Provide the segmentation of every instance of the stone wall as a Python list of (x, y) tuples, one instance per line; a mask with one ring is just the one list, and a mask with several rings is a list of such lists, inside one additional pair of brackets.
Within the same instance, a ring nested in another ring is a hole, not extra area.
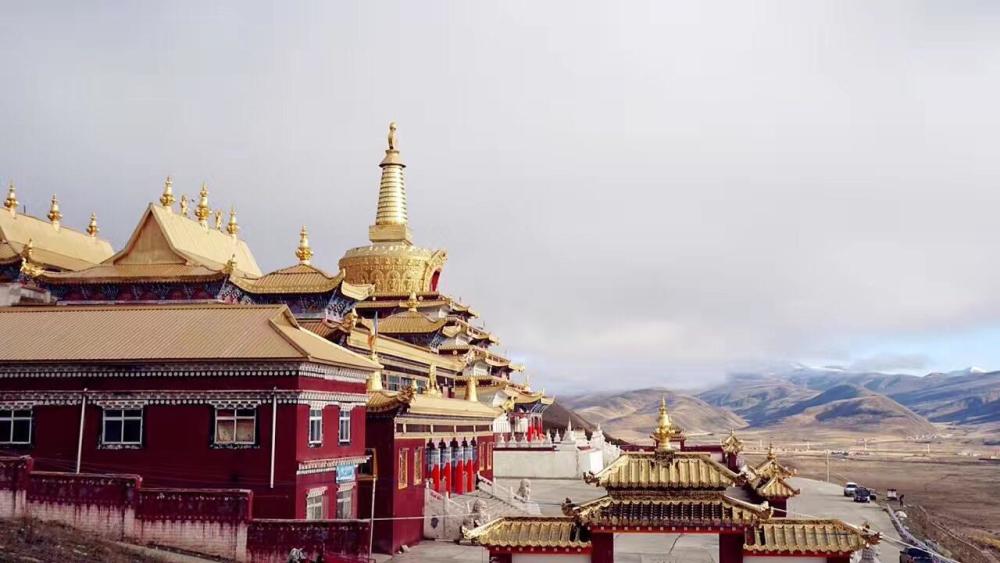
[(194, 489), (142, 488), (142, 477), (135, 475), (103, 475), (34, 471), (31, 457), (18, 457), (0, 457), (0, 518), (32, 518), (63, 523), (78, 529), (112, 539), (135, 543), (167, 546), (241, 562), (258, 563), (285, 563), (292, 548), (300, 548), (313, 559), (322, 552), (325, 561), (367, 561), (370, 523), (358, 520), (290, 520), (252, 519), (253, 495), (251, 491), (236, 489)]

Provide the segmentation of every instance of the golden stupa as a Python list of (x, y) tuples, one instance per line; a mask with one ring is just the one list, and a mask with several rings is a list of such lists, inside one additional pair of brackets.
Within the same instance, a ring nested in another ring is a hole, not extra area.
[(405, 166), (401, 159), (397, 144), (395, 123), (390, 123), (387, 149), (380, 165), (382, 171), (375, 223), (369, 227), (370, 245), (348, 250), (338, 264), (345, 271), (346, 281), (353, 284), (374, 284), (376, 295), (405, 295), (437, 292), (438, 277), (447, 258), (446, 251), (421, 248), (413, 245), (411, 232), (408, 225), (406, 196), (403, 170)]

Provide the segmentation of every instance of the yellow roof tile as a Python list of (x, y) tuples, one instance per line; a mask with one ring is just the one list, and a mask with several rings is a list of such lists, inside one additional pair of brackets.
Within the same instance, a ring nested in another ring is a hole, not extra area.
[(475, 418), (492, 420), (501, 414), (500, 410), (486, 405), (478, 401), (469, 401), (463, 399), (434, 396), (416, 392), (411, 388), (407, 388), (401, 391), (394, 391), (382, 390), (370, 393), (367, 408), (368, 412), (386, 412), (397, 409), (404, 409), (408, 414)]
[(362, 370), (373, 370), (381, 367), (378, 363), (329, 342), (298, 326), (285, 305), (192, 304), (172, 306), (137, 306), (0, 308), (0, 334), (4, 334), (4, 344), (0, 349), (0, 363), (47, 362), (107, 362), (149, 360), (219, 360), (248, 359), (281, 360), (288, 359), (313, 361)]
[(744, 551), (756, 553), (791, 554), (822, 553), (848, 553), (856, 551), (879, 541), (879, 534), (863, 529), (857, 528), (839, 520), (803, 520), (782, 518), (771, 520), (745, 532)]
[(584, 525), (599, 526), (696, 526), (700, 527), (735, 526), (747, 526), (768, 520), (773, 514), (773, 509), (732, 498), (719, 491), (685, 491), (668, 495), (657, 493), (645, 493), (611, 494), (579, 505), (567, 504), (563, 506), (564, 513), (575, 518)]
[(49, 221), (22, 214), (13, 215), (5, 210), (0, 210), (0, 241), (9, 246), (12, 253), (20, 254), (30, 239), (32, 246), (32, 261), (36, 264), (62, 270), (80, 270), (102, 262), (115, 252), (107, 241), (61, 225), (57, 230)]
[(504, 517), (470, 530), (463, 528), (462, 532), (465, 538), (479, 545), (490, 547), (511, 548), (540, 548), (585, 549), (590, 547), (589, 532), (571, 518), (549, 517)]
[(331, 291), (339, 287), (344, 294), (356, 299), (365, 299), (371, 296), (375, 286), (350, 284), (344, 281), (344, 273), (330, 274), (321, 269), (308, 264), (299, 264), (274, 271), (257, 278), (235, 277), (231, 281), (237, 286), (249, 292), (259, 294), (314, 293), (323, 293)]
[(626, 452), (597, 474), (589, 474), (585, 476), (586, 481), (608, 489), (724, 489), (736, 483), (738, 475), (714, 460), (707, 453), (693, 452)]

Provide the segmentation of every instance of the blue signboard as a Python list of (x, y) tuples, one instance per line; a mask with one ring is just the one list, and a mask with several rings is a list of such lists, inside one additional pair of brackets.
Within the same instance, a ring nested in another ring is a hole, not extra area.
[(356, 481), (356, 465), (343, 465), (341, 466), (337, 466), (336, 477), (336, 482), (339, 483)]

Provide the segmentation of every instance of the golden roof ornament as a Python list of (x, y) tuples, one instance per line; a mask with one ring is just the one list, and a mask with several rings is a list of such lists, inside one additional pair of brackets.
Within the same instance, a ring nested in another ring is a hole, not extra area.
[(341, 322), (341, 327), (348, 332), (352, 331), (356, 326), (359, 320), (359, 315), (355, 309), (351, 309), (343, 318)]
[(33, 241), (29, 238), (23, 247), (21, 253), (22, 261), (20, 269), (20, 272), (27, 277), (32, 278), (36, 277), (43, 272), (43, 268), (33, 262), (32, 259)]
[(211, 212), (208, 202), (208, 194), (207, 183), (203, 182), (199, 194), (199, 201), (195, 211), (195, 216), (200, 224), (207, 227), (207, 220)]
[(223, 272), (230, 275), (236, 270), (237, 262), (235, 253), (234, 253), (224, 266)]
[(655, 430), (650, 436), (656, 443), (656, 452), (669, 452), (673, 451), (670, 441), (674, 434), (674, 430), (670, 421), (665, 401), (665, 397), (661, 397), (661, 404), (659, 408), (658, 424)]
[(411, 292), (407, 300), (400, 304), (409, 311), (413, 312), (417, 312), (417, 307), (419, 303), (415, 292)]
[(396, 242), (408, 245), (412, 244), (412, 236), (408, 226), (406, 194), (403, 172), (405, 165), (402, 161), (397, 146), (397, 130), (395, 122), (390, 122), (387, 140), (389, 145), (379, 166), (382, 168), (378, 203), (375, 224), (369, 227), (369, 239), (373, 242)]
[(86, 232), (91, 238), (96, 237), (100, 230), (97, 222), (96, 213), (91, 213), (90, 220)]
[(774, 449), (773, 442), (769, 440), (769, 444), (767, 454), (767, 459), (770, 460), (775, 460), (776, 458), (775, 450)]
[(477, 389), (478, 381), (475, 376), (469, 376), (467, 380), (466, 389), (465, 400), (472, 402), (478, 402), (478, 396)]
[(51, 201), (50, 209), (47, 215), (48, 218), (54, 227), (59, 228), (62, 217), (62, 215), (56, 195), (53, 195)]
[(222, 210), (216, 210), (213, 212), (214, 220), (214, 228), (219, 231), (222, 231), (222, 220), (223, 214)]
[(313, 252), (311, 249), (308, 237), (308, 232), (306, 226), (302, 226), (299, 238), (299, 244), (296, 250), (295, 254), (300, 264), (309, 265), (313, 256)]
[(189, 201), (187, 195), (182, 195), (180, 200), (179, 207), (179, 213), (184, 217), (188, 217)]
[(240, 229), (237, 220), (236, 215), (235, 208), (231, 208), (229, 215), (229, 218), (226, 230), (228, 234), (229, 234), (235, 237), (238, 233)]
[(163, 193), (159, 199), (160, 204), (164, 207), (172, 210), (172, 206), (175, 200), (172, 189), (172, 177), (167, 175), (164, 185)]
[(11, 215), (15, 215), (18, 205), (18, 201), (16, 197), (15, 186), (13, 181), (9, 182), (8, 192), (6, 198), (4, 201), (4, 207), (9, 211)]
[(429, 368), (428, 381), (428, 385), (425, 394), (431, 396), (441, 396), (442, 394), (437, 379), (437, 365), (431, 364)]
[[(366, 390), (370, 393), (384, 390), (383, 389), (381, 371), (374, 371), (369, 374), (366, 384)], [(373, 356), (374, 359), (374, 353)]]

